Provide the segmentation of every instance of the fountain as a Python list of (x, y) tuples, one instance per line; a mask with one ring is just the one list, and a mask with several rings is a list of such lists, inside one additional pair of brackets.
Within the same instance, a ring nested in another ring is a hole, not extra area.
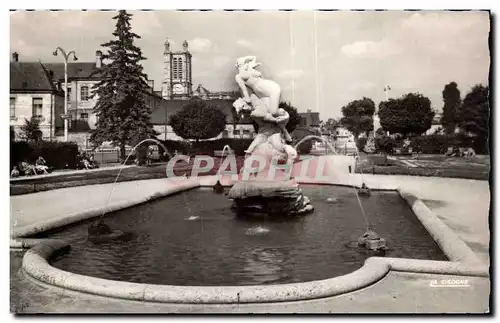
[[(104, 211), (98, 219), (89, 226), (88, 231), (88, 236), (89, 240), (96, 243), (103, 242), (111, 240), (115, 240), (128, 239), (133, 235), (128, 232), (123, 232), (119, 230), (112, 230), (109, 226), (104, 223), (103, 218), (106, 213), (106, 210), (115, 187), (121, 173), (124, 168), (122, 167), (119, 171), (112, 185), (112, 187), (105, 203)], [(121, 166), (125, 166), (128, 160), (139, 146), (144, 143), (149, 141), (154, 142), (161, 146), (164, 150), (164, 153), (168, 155), (169, 159), (173, 158), (165, 146), (159, 141), (155, 139), (149, 138), (141, 141), (133, 147), (127, 156)]]
[[(279, 104), (281, 89), (277, 83), (263, 78), (261, 74), (253, 68), (259, 65), (253, 55), (237, 59), (238, 73), (235, 78), (244, 96), (235, 101), (233, 105), (238, 114), (248, 114), (259, 126), (258, 134), (247, 150), (247, 156), (241, 174), (243, 178), (234, 184), (229, 193), (229, 198), (233, 200), (233, 208), (238, 214), (249, 213), (267, 214), (268, 216), (287, 215), (296, 215), (310, 212), (314, 209), (308, 198), (304, 196), (296, 181), (290, 177), (291, 166), (298, 157), (297, 151), (291, 146), (285, 143), (291, 139), (286, 127), (290, 115), (284, 110), (279, 108)], [(258, 168), (254, 167), (256, 161)]]
[[(367, 249), (374, 251), (383, 251), (387, 250), (386, 240), (380, 237), (374, 230), (369, 221), (359, 196), (371, 196), (371, 191), (366, 184), (364, 180), (363, 175), (362, 168), (361, 171), (361, 179), (362, 183), (361, 187), (357, 188), (351, 181), (350, 184), (355, 190), (355, 194), (363, 216), (365, 223), (365, 232), (358, 240), (358, 245)], [(313, 135), (308, 135), (300, 140), (295, 146), (296, 149), (299, 145), (307, 140), (316, 139), (321, 140), (327, 146), (337, 155), (337, 154), (334, 148), (328, 141), (323, 138), (319, 136)], [(327, 202), (332, 203), (337, 202), (337, 198), (331, 197), (327, 199)], [(356, 161), (360, 161), (360, 157), (358, 148), (356, 146)]]

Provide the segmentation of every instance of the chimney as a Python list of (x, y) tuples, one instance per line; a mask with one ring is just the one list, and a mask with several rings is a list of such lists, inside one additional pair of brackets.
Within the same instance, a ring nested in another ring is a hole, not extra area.
[(96, 68), (101, 68), (102, 64), (102, 52), (99, 50), (97, 50), (96, 53)]
[(12, 53), (12, 59), (14, 62), (18, 62), (19, 60), (19, 54), (17, 52), (13, 52), (15, 53)]

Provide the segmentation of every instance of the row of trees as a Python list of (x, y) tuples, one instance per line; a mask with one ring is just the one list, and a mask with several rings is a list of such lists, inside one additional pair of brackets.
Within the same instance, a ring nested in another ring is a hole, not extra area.
[[(474, 137), (479, 144), (484, 146), (487, 142), (489, 129), (489, 88), (482, 85), (475, 85), (462, 101), (460, 97), (460, 92), (455, 81), (445, 85), (443, 92), (443, 114), (440, 121), (446, 134), (453, 134), (457, 128)], [(400, 134), (405, 138), (422, 134), (431, 128), (436, 112), (432, 110), (430, 99), (418, 93), (409, 93), (398, 98), (380, 102), (378, 115), (382, 129), (392, 134)], [(375, 111), (375, 103), (369, 98), (363, 97), (362, 99), (353, 101), (341, 108), (342, 116), (339, 120), (331, 119), (321, 123), (321, 129), (323, 133), (334, 133), (339, 126), (351, 131), (357, 143), (361, 134), (368, 135), (373, 129), (373, 118)]]
[[(100, 68), (101, 80), (94, 87), (93, 95), (99, 96), (95, 108), (97, 118), (96, 129), (91, 136), (91, 140), (96, 146), (105, 141), (111, 141), (121, 148), (121, 157), (125, 157), (125, 145), (156, 135), (151, 122), (151, 108), (146, 104), (145, 95), (148, 89), (146, 76), (140, 62), (145, 59), (140, 48), (134, 45), (134, 40), (141, 37), (132, 32), (130, 22), (132, 15), (122, 10), (112, 19), (116, 20), (115, 39), (101, 45), (108, 50), (102, 55), (109, 63)], [(488, 87), (477, 85), (461, 100), (457, 84), (452, 82), (443, 89), (443, 116), (441, 120), (444, 130), (448, 133), (453, 133), (457, 127), (477, 137), (479, 141), (486, 142), (488, 135), (489, 112), (488, 95)], [(431, 108), (431, 103), (428, 98), (418, 93), (409, 93), (399, 98), (380, 102), (378, 113), (383, 130), (401, 134), (405, 137), (422, 134), (431, 127), (435, 113)], [(225, 129), (226, 117), (218, 108), (200, 100), (192, 100), (176, 115), (170, 119), (170, 124), (176, 134), (186, 139), (202, 140), (215, 137)], [(375, 112), (375, 103), (369, 98), (352, 101), (342, 108), (342, 116), (341, 120), (329, 119), (321, 125), (323, 131), (333, 133), (337, 127), (342, 126), (348, 129), (358, 141), (360, 135), (373, 132), (373, 116)], [(293, 131), (300, 121), (297, 110), (286, 103), (281, 104), (290, 114), (289, 131)]]

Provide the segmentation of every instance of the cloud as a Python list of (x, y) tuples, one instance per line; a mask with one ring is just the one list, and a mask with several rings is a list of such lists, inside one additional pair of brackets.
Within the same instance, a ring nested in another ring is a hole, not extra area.
[(131, 25), (134, 32), (140, 36), (148, 34), (152, 34), (156, 33), (161, 29), (162, 25), (158, 16), (156, 12), (152, 11), (144, 11), (135, 13), (134, 14), (131, 21)]
[(218, 56), (213, 59), (214, 65), (214, 67), (219, 68), (221, 68), (228, 64), (230, 62), (230, 58), (226, 56)]
[(255, 47), (253, 43), (245, 39), (240, 39), (235, 43), (239, 46), (245, 48), (253, 48)]
[[(344, 56), (351, 58), (382, 58), (406, 53), (406, 54), (419, 56), (424, 55), (463, 55), (467, 52), (474, 51), (485, 42), (483, 38), (488, 36), (489, 28), (485, 14), (474, 12), (458, 12), (445, 14), (439, 13), (415, 13), (402, 20), (390, 33), (386, 33), (382, 39), (376, 41), (370, 40), (355, 41), (341, 47), (341, 51)], [(455, 40), (458, 38), (469, 40), (467, 42)]]
[(287, 69), (289, 70), (284, 70), (277, 74), (277, 77), (280, 78), (286, 78), (284, 79), (293, 78), (298, 78), (304, 75), (305, 72), (303, 70), (299, 69)]
[(188, 42), (189, 44), (189, 49), (191, 52), (198, 53), (205, 53), (209, 52), (212, 46), (212, 42), (208, 39), (204, 38), (194, 38)]
[(394, 55), (400, 53), (401, 49), (399, 45), (386, 40), (383, 40), (378, 42), (372, 41), (359, 41), (349, 44), (342, 46), (341, 51), (345, 56), (352, 58), (380, 58), (389, 56)]

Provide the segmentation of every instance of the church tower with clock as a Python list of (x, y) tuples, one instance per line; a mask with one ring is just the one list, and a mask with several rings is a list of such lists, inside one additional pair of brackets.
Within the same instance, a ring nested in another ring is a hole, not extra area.
[(164, 45), (165, 46), (164, 55), (164, 76), (162, 84), (162, 97), (167, 100), (172, 99), (189, 99), (192, 95), (192, 66), (191, 64), (192, 56), (188, 49), (188, 41), (183, 41), (183, 51), (172, 52), (170, 49), (170, 43), (167, 38)]

